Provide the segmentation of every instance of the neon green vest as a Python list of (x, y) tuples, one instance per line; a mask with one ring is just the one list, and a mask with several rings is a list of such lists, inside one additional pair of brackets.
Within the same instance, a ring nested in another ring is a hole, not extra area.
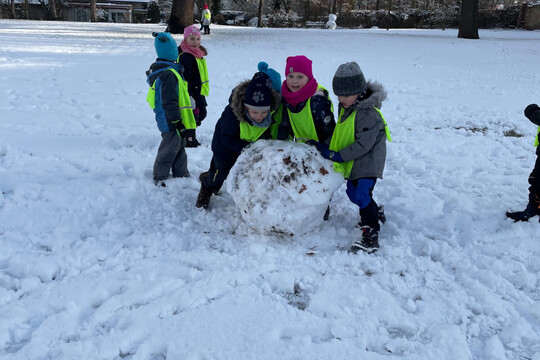
[[(356, 110), (343, 121), (342, 122), (342, 117), (344, 110), (342, 109), (340, 113), (339, 118), (333, 133), (329, 149), (334, 151), (338, 151), (354, 143), (355, 139), (355, 120)], [(354, 161), (353, 160), (341, 163), (334, 162), (334, 170), (343, 174), (346, 179), (349, 177)]]
[[(206, 59), (202, 58), (195, 58), (196, 60), (197, 65), (201, 82), (201, 89), (200, 91), (202, 96), (208, 96), (209, 94), (209, 80), (207, 68)], [(180, 60), (180, 56), (185, 52), (183, 52), (178, 55), (177, 62), (181, 61)]]
[(535, 139), (535, 146), (538, 146), (540, 142), (539, 143), (540, 129), (540, 125), (537, 132), (537, 135)]
[[(346, 119), (342, 121), (342, 117), (344, 112), (342, 108), (330, 143), (329, 150), (338, 151), (353, 144), (355, 141), (355, 119), (357, 111), (353, 111)], [(354, 163), (354, 159), (343, 163), (334, 162), (334, 170), (343, 174), (346, 179), (348, 179)], [(373, 108), (380, 114), (385, 126), (385, 130), (388, 141), (391, 141), (391, 136), (385, 119), (381, 111), (377, 108)]]
[(279, 126), (282, 120), (282, 118), (283, 104), (280, 104), (277, 109), (273, 112), (272, 113), (272, 117), (274, 121), (271, 125), (271, 134), (273, 140), (277, 139), (278, 131)]
[(201, 59), (197, 58), (196, 59), (198, 68), (200, 76), (201, 82), (201, 95), (206, 96), (210, 95), (209, 94), (209, 81), (207, 68), (206, 59), (202, 58)]
[[(298, 113), (293, 113), (288, 109), (287, 109), (292, 129), (297, 142), (305, 142), (311, 140), (319, 141), (314, 123), (310, 105), (311, 99), (310, 97), (302, 110)], [(320, 84), (316, 90), (323, 90), (328, 93), (326, 89), (322, 86)], [(329, 97), (327, 97), (331, 104), (331, 109), (333, 112), (333, 105)]]
[(240, 138), (244, 140), (249, 142), (253, 142), (257, 140), (268, 128), (267, 127), (263, 128), (250, 125), (249, 123), (245, 121), (241, 121), (240, 124)]
[[(188, 91), (187, 83), (175, 69), (169, 68), (168, 70), (172, 71), (176, 76), (178, 80), (178, 94), (179, 98), (178, 103), (182, 120), (182, 122), (186, 129), (196, 129), (196, 124), (194, 116)], [(156, 108), (155, 107), (155, 86), (156, 80), (149, 89), (147, 96), (147, 101), (152, 109)]]

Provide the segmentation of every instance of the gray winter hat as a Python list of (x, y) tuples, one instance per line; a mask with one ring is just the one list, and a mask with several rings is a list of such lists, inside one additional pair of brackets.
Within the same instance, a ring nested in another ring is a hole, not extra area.
[(333, 78), (332, 84), (334, 92), (336, 96), (349, 96), (361, 94), (365, 91), (367, 85), (363, 74), (359, 66), (356, 62), (349, 62), (339, 66)]

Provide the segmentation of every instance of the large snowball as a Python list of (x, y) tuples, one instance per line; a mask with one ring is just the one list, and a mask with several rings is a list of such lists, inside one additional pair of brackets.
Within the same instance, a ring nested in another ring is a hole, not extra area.
[(301, 143), (282, 141), (259, 140), (248, 147), (244, 149), (230, 173), (227, 182), (227, 190), (233, 199), (245, 222), (252, 228), (263, 234), (276, 233), (292, 235), (300, 235), (315, 229), (323, 220), (324, 213), (334, 192), (343, 184), (343, 176), (339, 173), (335, 172), (331, 161), (324, 159), (314, 147)]

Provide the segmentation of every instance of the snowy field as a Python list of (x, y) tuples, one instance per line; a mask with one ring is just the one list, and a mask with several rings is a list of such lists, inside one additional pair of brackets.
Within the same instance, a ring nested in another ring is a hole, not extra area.
[[(528, 103), (540, 103), (540, 31), (480, 30), (480, 40), (457, 40), (457, 30), (340, 30), (264, 29), (212, 26), (212, 34), (204, 37), (211, 84), (207, 118), (198, 132), (202, 147), (188, 150), (191, 178), (170, 180), (166, 189), (153, 186), (151, 171), (160, 137), (146, 99), (145, 71), (155, 58), (151, 31), (163, 30), (163, 26), (19, 21), (1, 20), (0, 25), (0, 359), (168, 359), (181, 360), (426, 359), (540, 360), (540, 224), (537, 217), (521, 224), (505, 219), (505, 210), (523, 210), (527, 201), (527, 179), (535, 160), (533, 141), (537, 129), (522, 114)], [(311, 232), (297, 238), (261, 236), (244, 223), (225, 187), (206, 211), (194, 207), (199, 187), (198, 174), (208, 169), (213, 128), (235, 84), (251, 76), (262, 59), (283, 74), (287, 56), (303, 54), (314, 60), (314, 77), (329, 90), (337, 65), (353, 60), (359, 63), (367, 79), (380, 81), (390, 94), (382, 109), (392, 133), (384, 179), (377, 183), (374, 198), (385, 207), (388, 220), (380, 232), (380, 252), (354, 255), (342, 250), (359, 237), (357, 207), (348, 201), (343, 185), (333, 196), (330, 219)]]

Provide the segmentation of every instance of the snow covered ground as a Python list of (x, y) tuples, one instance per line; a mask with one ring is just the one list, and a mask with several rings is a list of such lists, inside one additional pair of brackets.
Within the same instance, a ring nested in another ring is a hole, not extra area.
[[(163, 359), (202, 360), (255, 359), (432, 359), (540, 360), (540, 239), (538, 218), (516, 224), (505, 218), (504, 211), (523, 209), (527, 201), (527, 179), (535, 159), (533, 141), (536, 129), (521, 113), (526, 105), (540, 102), (540, 31), (500, 30), (480, 31), (480, 41), (456, 39), (457, 30), (340, 30), (264, 29), (212, 26), (212, 34), (202, 39), (207, 48), (211, 87), (207, 119), (198, 132), (202, 147), (188, 150), (191, 178), (170, 180), (166, 189), (153, 186), (150, 172), (160, 137), (146, 100), (145, 70), (155, 58), (151, 31), (164, 30), (160, 25), (96, 24), (0, 20), (0, 359)], [(237, 82), (251, 77), (261, 59), (283, 74), (286, 57), (301, 54), (313, 59), (315, 78), (330, 90), (332, 76), (340, 63), (358, 61), (367, 79), (380, 81), (390, 94), (382, 109), (391, 131), (385, 178), (376, 184), (375, 199), (385, 207), (388, 220), (380, 232), (381, 250), (373, 255), (345, 253), (342, 249), (359, 237), (357, 208), (347, 200), (344, 185), (333, 196), (330, 219), (312, 232), (296, 238), (261, 236), (244, 223), (225, 187), (207, 211), (195, 208), (199, 173), (208, 169), (213, 128)]]

